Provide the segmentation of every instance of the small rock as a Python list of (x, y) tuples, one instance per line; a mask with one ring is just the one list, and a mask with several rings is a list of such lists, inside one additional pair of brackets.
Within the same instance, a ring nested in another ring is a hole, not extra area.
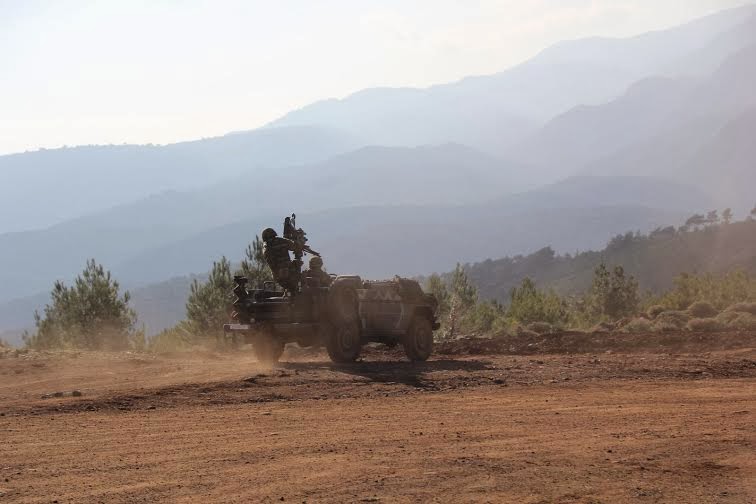
[(77, 390), (73, 390), (71, 394), (74, 397), (81, 397), (83, 395), (81, 391)]
[(60, 392), (57, 392), (53, 393), (53, 397), (63, 397), (64, 395), (64, 393), (59, 391)]
[(156, 408), (156, 406), (155, 405), (151, 405), (146, 408), (149, 410), (155, 410)]

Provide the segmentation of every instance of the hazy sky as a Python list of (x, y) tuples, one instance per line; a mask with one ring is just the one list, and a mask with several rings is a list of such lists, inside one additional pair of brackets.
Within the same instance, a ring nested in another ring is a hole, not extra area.
[(362, 88), (376, 86), (423, 86), (455, 80), (468, 75), (498, 72), (531, 56), (556, 41), (589, 36), (626, 36), (670, 26), (731, 6), (743, 4), (744, 0), (628, 0), (606, 1), (574, 0), (328, 0), (312, 1), (172, 0), (70, 1), (0, 0), (0, 154), (44, 147), (100, 143), (168, 143), (257, 127), (293, 109), (322, 98), (342, 97)]

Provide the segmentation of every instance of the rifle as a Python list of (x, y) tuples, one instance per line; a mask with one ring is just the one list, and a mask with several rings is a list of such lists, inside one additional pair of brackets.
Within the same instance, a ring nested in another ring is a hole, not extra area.
[(308, 253), (312, 255), (320, 257), (320, 254), (309, 247), (306, 243), (308, 240), (305, 231), (300, 228), (296, 228), (296, 215), (292, 213), (291, 217), (286, 217), (284, 223), (283, 236), (294, 243), (294, 252), (295, 260), (301, 261), (301, 259), (304, 253)]

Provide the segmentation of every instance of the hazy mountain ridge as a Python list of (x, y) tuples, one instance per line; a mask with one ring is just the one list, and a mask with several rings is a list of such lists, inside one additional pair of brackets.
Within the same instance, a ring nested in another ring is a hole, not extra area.
[[(597, 106), (580, 106), (552, 120), (534, 135), (511, 151), (512, 158), (539, 167), (541, 181), (554, 180), (588, 167), (595, 173), (601, 171), (601, 160), (614, 157), (620, 159), (628, 154), (635, 157), (661, 136), (671, 132), (688, 130), (691, 125), (703, 122), (712, 133), (756, 103), (756, 43), (741, 49), (728, 57), (713, 74), (696, 78), (648, 78), (636, 83), (622, 96), (606, 104)], [(651, 156), (645, 156), (646, 165), (638, 169), (657, 173), (666, 169)], [(688, 146), (689, 157), (695, 152), (696, 144)], [(604, 170), (618, 173), (608, 162)]]
[[(700, 64), (690, 58), (708, 44), (713, 44), (707, 54), (708, 61), (715, 66), (729, 53), (739, 48), (736, 36), (723, 42), (723, 33), (739, 29), (742, 21), (756, 11), (756, 7), (749, 5), (732, 9), (667, 30), (662, 30), (624, 39), (594, 38), (563, 42), (546, 49), (528, 61), (497, 74), (466, 78), (454, 83), (432, 86), (426, 89), (380, 88), (361, 91), (340, 100), (332, 99), (320, 101), (289, 113), (269, 124), (273, 126), (303, 124), (322, 124), (363, 133), (373, 142), (394, 145), (410, 145), (455, 141), (497, 154), (506, 153), (507, 147), (523, 139), (539, 124), (578, 105), (597, 105), (618, 97), (632, 83), (647, 76), (695, 73)], [(466, 131), (458, 131), (461, 124), (466, 125)]]
[[(558, 184), (485, 204), (445, 206), (383, 206), (336, 209), (312, 213), (298, 212), (299, 222), (308, 231), (313, 248), (325, 254), (327, 266), (336, 271), (360, 272), (373, 277), (388, 277), (398, 274), (410, 275), (444, 269), (457, 261), (469, 261), (531, 250), (548, 241), (560, 250), (572, 250), (601, 244), (617, 229), (645, 229), (682, 219), (698, 208), (689, 206), (699, 202), (700, 193), (686, 187), (647, 177), (630, 186), (626, 177), (602, 178), (602, 195), (596, 195), (593, 176), (564, 182), (572, 188), (560, 192)], [(115, 274), (142, 283), (160, 277), (176, 276), (203, 270), (222, 254), (233, 258), (239, 255), (251, 238), (273, 222), (279, 228), (282, 215), (244, 220), (200, 233), (193, 237), (143, 253), (113, 268)], [(650, 202), (657, 193), (661, 199), (656, 209), (633, 204), (632, 193), (638, 201)], [(555, 194), (561, 197), (552, 204), (548, 203)], [(668, 188), (655, 193), (660, 186)], [(405, 243), (399, 248), (397, 240)]]
[[(503, 162), (464, 146), (450, 145), (408, 148), (366, 147), (316, 164), (292, 166), (269, 171), (267, 175), (252, 173), (198, 191), (186, 192), (169, 191), (95, 214), (65, 222), (43, 230), (0, 234), (0, 263), (5, 266), (0, 272), (0, 301), (32, 294), (47, 286), (52, 280), (70, 278), (90, 256), (110, 265), (125, 263), (144, 252), (172, 244), (207, 230), (253, 217), (278, 219), (294, 209), (301, 213), (349, 206), (427, 204), (431, 205), (464, 204), (491, 198), (522, 188), (522, 182), (515, 183), (521, 167)], [(54, 261), (49, 260), (51, 244), (56, 248)], [(143, 278), (152, 281), (167, 277)]]
[(254, 172), (261, 176), (277, 167), (319, 161), (355, 148), (363, 143), (353, 135), (315, 126), (300, 126), (288, 128), (257, 130), (241, 134), (160, 146), (89, 146), (44, 150), (26, 153), (0, 156), (0, 232), (39, 229), (168, 190), (189, 190), (220, 182), (243, 173)]

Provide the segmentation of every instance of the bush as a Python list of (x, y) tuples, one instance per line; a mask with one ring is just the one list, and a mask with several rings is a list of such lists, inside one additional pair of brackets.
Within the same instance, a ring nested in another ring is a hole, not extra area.
[(143, 334), (135, 330), (136, 314), (129, 306), (130, 296), (128, 292), (120, 295), (120, 286), (103, 267), (92, 259), (87, 261), (85, 268), (70, 287), (59, 281), (55, 282), (51, 295), (52, 303), (45, 306), (43, 315), (35, 312), (34, 317), (37, 330), (33, 335), (25, 334), (24, 339), (29, 347), (41, 349), (68, 348), (77, 348), (119, 350), (126, 349), (142, 340)]
[(688, 307), (687, 312), (692, 316), (696, 318), (710, 318), (716, 316), (718, 313), (717, 309), (710, 303), (703, 301), (698, 301), (693, 303)]
[(154, 353), (168, 353), (186, 350), (191, 347), (192, 337), (185, 321), (178, 324), (178, 325), (163, 331), (151, 338), (147, 344), (147, 350)]
[(739, 313), (726, 324), (728, 329), (739, 330), (756, 331), (756, 316), (749, 313)]
[(666, 320), (658, 320), (653, 323), (652, 327), (652, 331), (661, 333), (666, 332), (676, 332), (681, 330), (682, 326), (670, 321)]
[(605, 321), (603, 321), (598, 323), (589, 329), (589, 332), (598, 333), (605, 333), (613, 331), (616, 329), (615, 325)]
[(684, 309), (697, 301), (706, 301), (719, 310), (731, 305), (745, 301), (756, 301), (756, 280), (747, 273), (742, 271), (734, 271), (722, 276), (717, 276), (710, 274), (696, 275), (682, 274), (674, 279), (674, 287), (659, 298), (656, 303), (676, 309)]
[(623, 332), (630, 333), (644, 333), (653, 331), (653, 326), (651, 322), (647, 319), (643, 318), (636, 318), (631, 320), (619, 329)]
[(725, 326), (729, 326), (729, 325), (733, 320), (738, 318), (741, 314), (737, 312), (731, 311), (724, 311), (717, 315), (715, 318), (721, 323)]
[(666, 307), (662, 305), (654, 305), (650, 307), (649, 307), (646, 313), (649, 319), (654, 319), (660, 314), (665, 311), (667, 311)]
[(515, 333), (518, 337), (525, 338), (535, 338), (541, 335), (536, 332), (531, 330), (525, 327), (518, 325), (515, 329)]
[(670, 325), (679, 330), (683, 329), (691, 318), (689, 314), (683, 311), (675, 310), (669, 310), (661, 313), (656, 317), (655, 321), (659, 324)]
[(527, 325), (527, 329), (536, 333), (541, 334), (546, 334), (550, 333), (554, 331), (554, 327), (547, 322), (542, 322), (533, 322)]
[(542, 291), (538, 289), (530, 278), (524, 278), (519, 287), (514, 287), (510, 293), (510, 304), (507, 309), (506, 316), (512, 321), (523, 324), (528, 324), (536, 322), (544, 322), (554, 325), (564, 325), (569, 319), (569, 311), (566, 301), (552, 291)]
[(747, 313), (752, 315), (756, 315), (756, 302), (742, 302), (731, 305), (724, 311), (728, 312), (743, 313)]
[(686, 324), (686, 328), (690, 331), (699, 332), (716, 332), (725, 329), (725, 327), (721, 322), (714, 318), (693, 318)]

